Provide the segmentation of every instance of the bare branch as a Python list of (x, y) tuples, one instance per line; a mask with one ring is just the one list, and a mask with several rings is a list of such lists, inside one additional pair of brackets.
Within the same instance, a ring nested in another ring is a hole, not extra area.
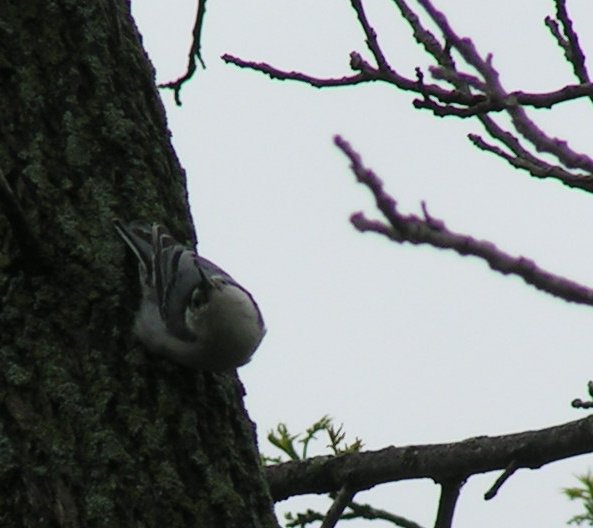
[(366, 37), (366, 42), (369, 49), (372, 53), (377, 63), (379, 70), (395, 74), (391, 69), (378, 42), (376, 32), (367, 19), (361, 0), (351, 0), (351, 4), (357, 14), (360, 23)]
[(593, 83), (589, 82), (585, 84), (575, 85), (568, 85), (556, 91), (545, 93), (539, 93), (511, 92), (508, 97), (510, 99), (514, 98), (519, 105), (526, 106), (530, 106), (536, 108), (551, 108), (558, 103), (570, 101), (580, 98), (593, 96)]
[[(573, 28), (572, 21), (569, 16), (566, 7), (566, 0), (555, 0), (557, 21), (550, 17), (546, 17), (545, 22), (558, 44), (563, 50), (567, 60), (572, 66), (576, 77), (584, 84), (590, 82), (590, 78), (587, 69), (585, 61), (585, 56), (580, 45), (578, 37)], [(560, 30), (558, 21), (562, 26), (563, 35)]]
[(540, 268), (532, 261), (522, 257), (514, 257), (500, 250), (491, 242), (480, 240), (448, 230), (443, 222), (429, 216), (424, 205), (424, 219), (414, 215), (404, 215), (398, 212), (395, 199), (384, 191), (382, 182), (372, 171), (363, 165), (360, 155), (344, 140), (340, 136), (336, 136), (334, 142), (351, 161), (351, 168), (358, 181), (366, 186), (372, 193), (378, 208), (389, 224), (374, 220), (369, 220), (361, 213), (352, 215), (351, 220), (354, 226), (361, 232), (371, 231), (385, 236), (399, 243), (408, 242), (416, 245), (427, 244), (437, 248), (454, 250), (461, 255), (473, 255), (486, 261), (493, 270), (506, 274), (518, 275), (527, 283), (545, 292), (568, 301), (593, 306), (593, 290), (561, 276), (555, 275)]
[(556, 165), (551, 165), (532, 154), (527, 149), (523, 147), (519, 139), (509, 132), (503, 129), (488, 115), (483, 115), (478, 118), (488, 133), (494, 138), (500, 141), (513, 152), (521, 163), (516, 165), (519, 168), (524, 168), (537, 167), (538, 169), (534, 175), (539, 176), (537, 172), (559, 180), (569, 186), (589, 190), (589, 185), (593, 179), (593, 175), (589, 174), (578, 174), (572, 173), (560, 166)]
[[(378, 66), (372, 66), (357, 53), (352, 51), (350, 65), (358, 74), (331, 78), (320, 78), (299, 72), (282, 70), (264, 62), (247, 61), (228, 54), (223, 55), (222, 59), (239, 67), (254, 69), (275, 79), (302, 82), (318, 88), (349, 86), (376, 81), (386, 82), (404, 91), (410, 91), (421, 95), (422, 99), (414, 100), (415, 108), (428, 109), (440, 116), (453, 116), (466, 118), (526, 106), (537, 108), (549, 108), (560, 103), (584, 97), (593, 97), (593, 84), (570, 85), (549, 93), (504, 92), (497, 80), (497, 74), (488, 62), (484, 62), (473, 49), (474, 54), (479, 63), (486, 66), (479, 68), (471, 62), (482, 74), (487, 70), (490, 81), (495, 78), (496, 83), (491, 86), (474, 75), (458, 71), (450, 52), (453, 47), (462, 46), (473, 48), (471, 41), (458, 37), (446, 23), (445, 44), (441, 45), (436, 37), (422, 25), (416, 13), (410, 9), (405, 0), (394, 0), (402, 15), (412, 28), (415, 38), (441, 66), (430, 68), (434, 77), (452, 84), (455, 89), (446, 89), (436, 84), (425, 84), (421, 78), (412, 79), (399, 74), (388, 62), (378, 40), (376, 32), (366, 16), (361, 0), (350, 0), (366, 37), (367, 44)], [(543, 137), (535, 133), (538, 141), (533, 144), (541, 150), (547, 151), (550, 143), (553, 147), (558, 140)], [(446, 22), (445, 16), (437, 12), (429, 2), (424, 2), (425, 7), (429, 5), (433, 15)], [(582, 161), (578, 154), (574, 153), (568, 159)], [(476, 88), (478, 93), (472, 93), (468, 87)], [(561, 148), (564, 144), (557, 144), (555, 148)], [(430, 99), (437, 99), (438, 103)]]
[(590, 380), (587, 385), (588, 387), (589, 401), (584, 401), (579, 398), (573, 400), (571, 403), (573, 408), (588, 409), (593, 408), (593, 381)]
[(361, 518), (371, 520), (384, 520), (402, 528), (423, 528), (422, 526), (406, 518), (381, 509), (375, 508), (367, 504), (362, 504), (351, 502), (348, 507), (352, 513), (342, 518)]
[(480, 79), (476, 76), (449, 68), (438, 67), (436, 66), (430, 66), (429, 70), (433, 78), (440, 80), (444, 80), (458, 87), (462, 87), (465, 92), (468, 87), (474, 88), (479, 91), (483, 92), (487, 92), (487, 85)]
[[(451, 115), (466, 117), (482, 112), (497, 111), (503, 110), (510, 102), (524, 106), (531, 106), (537, 108), (550, 108), (556, 104), (582, 97), (593, 97), (593, 86), (589, 81), (588, 76), (579, 76), (582, 84), (566, 86), (554, 92), (537, 94), (518, 91), (512, 92), (505, 98), (493, 98), (493, 94), (489, 93), (488, 86), (474, 76), (458, 71), (448, 49), (440, 45), (437, 38), (423, 26), (417, 14), (411, 10), (404, 0), (394, 0), (404, 18), (409, 24), (413, 31), (415, 40), (440, 64), (441, 68), (431, 68), (431, 72), (435, 78), (442, 78), (462, 89), (464, 83), (477, 89), (489, 96), (484, 100), (478, 101), (479, 107), (474, 109), (474, 104), (470, 104), (464, 113), (460, 115), (459, 109), (452, 109)], [(566, 25), (573, 36), (574, 42), (576, 42), (574, 56), (580, 55), (582, 64), (584, 65), (584, 57), (578, 45), (578, 40), (572, 29), (571, 23), (567, 16), (559, 15), (562, 20), (567, 20)], [(413, 102), (417, 108), (430, 108), (430, 105), (423, 105), (417, 100)], [(446, 115), (443, 109), (437, 105), (438, 115)], [(449, 34), (444, 36), (449, 39)], [(557, 0), (563, 4), (563, 0)]]
[(454, 479), (449, 479), (441, 483), (441, 492), (435, 525), (435, 528), (451, 528), (455, 508), (460, 492), (465, 480), (453, 478)]
[(434, 57), (438, 64), (449, 70), (456, 70), (455, 64), (450, 54), (450, 49), (441, 45), (436, 37), (427, 29), (422, 25), (420, 20), (416, 13), (408, 6), (404, 0), (394, 0), (403, 17), (408, 23), (412, 29), (415, 40), (424, 47), (427, 52)]
[(492, 487), (485, 493), (484, 498), (486, 500), (490, 500), (495, 497), (499, 490), (506, 481), (515, 473), (518, 468), (516, 461), (512, 460), (501, 475), (498, 477)]
[[(546, 152), (555, 156), (565, 165), (570, 168), (579, 168), (593, 173), (593, 160), (584, 154), (573, 151), (568, 145), (566, 141), (547, 136), (541, 129), (536, 126), (519, 104), (508, 101), (506, 108), (517, 131), (534, 146), (538, 152)], [(508, 95), (500, 82), (498, 73), (492, 65), (491, 55), (485, 61), (476, 50), (472, 41), (466, 38), (461, 38), (453, 31), (444, 14), (436, 9), (429, 0), (417, 0), (441, 30), (445, 37), (462, 56), (466, 62), (472, 66), (481, 74), (488, 86), (489, 93), (499, 100), (507, 99)]]
[[(497, 146), (487, 143), (481, 136), (474, 134), (469, 134), (468, 137), (477, 148), (494, 154), (504, 159), (509, 163), (516, 168), (528, 171), (532, 176), (543, 179), (550, 178), (558, 180), (568, 187), (585, 190), (589, 192), (593, 192), (593, 176), (589, 175), (574, 174), (558, 166), (551, 165), (525, 151), (515, 137), (499, 128), (492, 120), (488, 120), (489, 126), (489, 131), (495, 137), (502, 140), (505, 145), (510, 147), (516, 155), (514, 156), (506, 152)], [(495, 127), (498, 131), (494, 132)]]
[(351, 487), (357, 491), (368, 489), (383, 483), (422, 478), (429, 478), (440, 482), (452, 478), (468, 477), (477, 474), (504, 469), (515, 459), (518, 468), (536, 469), (555, 461), (593, 452), (593, 415), (583, 419), (540, 430), (493, 437), (482, 436), (450, 444), (417, 445), (402, 447), (389, 447), (376, 451), (345, 454), (335, 457), (315, 457), (301, 461), (293, 461), (265, 468), (272, 496), (275, 501), (284, 500), (292, 496), (313, 493), (317, 494), (338, 491), (346, 479)]
[(201, 55), (201, 36), (206, 10), (206, 4), (207, 0), (198, 0), (198, 6), (194, 26), (192, 32), (192, 41), (188, 55), (188, 64), (185, 74), (174, 81), (160, 84), (159, 88), (173, 89), (174, 93), (174, 98), (177, 105), (181, 106), (180, 92), (185, 82), (192, 78), (197, 68), (196, 58), (205, 70), (206, 67)]
[(352, 69), (361, 72), (355, 75), (333, 78), (319, 78), (298, 72), (282, 70), (264, 62), (247, 61), (229, 54), (224, 54), (221, 58), (227, 63), (233, 64), (239, 67), (258, 71), (276, 80), (291, 80), (305, 83), (317, 88), (344, 86), (351, 86), (368, 82), (382, 81), (395, 86), (404, 91), (410, 91), (427, 96), (435, 97), (444, 102), (473, 105), (484, 101), (484, 96), (480, 94), (472, 95), (444, 89), (436, 84), (424, 84), (418, 81), (401, 76), (393, 70), (383, 72), (373, 67), (356, 52), (352, 52), (350, 64)]
[[(593, 83), (581, 85), (568, 85), (557, 91), (537, 94), (518, 91), (509, 93), (507, 97), (503, 99), (486, 98), (477, 94), (473, 96), (472, 103), (461, 107), (458, 102), (454, 101), (459, 106), (443, 105), (431, 100), (416, 99), (412, 102), (417, 109), (429, 109), (436, 115), (440, 117), (449, 116), (468, 118), (484, 115), (491, 112), (499, 112), (504, 110), (510, 105), (518, 104), (525, 107), (529, 106), (535, 108), (550, 108), (557, 104), (585, 97), (593, 97)], [(457, 78), (470, 82), (466, 74), (460, 74)], [(447, 71), (449, 80), (453, 77)]]
[[(403, 528), (423, 528), (422, 526), (406, 518), (385, 510), (380, 509), (373, 507), (368, 504), (361, 504), (354, 502), (350, 502), (347, 507), (351, 511), (341, 514), (340, 520), (366, 519), (369, 520), (382, 520)], [(290, 515), (290, 520), (286, 525), (290, 527), (302, 527), (308, 524), (319, 521), (323, 521), (325, 515), (313, 510), (309, 509), (305, 512), (294, 515)]]
[(546, 152), (552, 154), (562, 163), (568, 167), (581, 169), (593, 174), (593, 159), (586, 155), (572, 150), (566, 141), (560, 139), (547, 136), (527, 115), (523, 108), (516, 106), (508, 109), (515, 127), (518, 132), (529, 141), (530, 141), (538, 152)]
[(228, 54), (225, 54), (220, 58), (227, 63), (233, 64), (239, 67), (244, 68), (252, 69), (268, 75), (270, 78), (280, 80), (293, 80), (306, 83), (316, 88), (344, 86), (351, 86), (362, 83), (378, 80), (377, 78), (371, 78), (367, 73), (360, 73), (355, 75), (338, 78), (318, 78), (294, 71), (288, 72), (280, 70), (264, 62), (260, 62), (246, 61)]
[(467, 107), (463, 106), (443, 105), (429, 98), (423, 99), (415, 99), (413, 102), (414, 107), (418, 109), (425, 109), (429, 110), (435, 115), (439, 117), (453, 116), (460, 118), (467, 118), (474, 117), (487, 112), (496, 112), (504, 109), (504, 102), (495, 102), (488, 100), (484, 100), (472, 106)]
[(340, 519), (341, 515), (355, 495), (355, 491), (351, 490), (347, 484), (344, 484), (337, 494), (320, 527), (321, 528), (334, 528), (337, 523)]
[[(260, 72), (275, 80), (290, 80), (304, 83), (317, 88), (344, 87), (379, 81), (393, 85), (404, 91), (409, 91), (423, 95), (424, 99), (414, 99), (415, 108), (426, 108), (432, 110), (439, 116), (451, 115), (464, 118), (473, 117), (481, 113), (503, 111), (509, 103), (538, 108), (550, 108), (557, 104), (593, 95), (593, 84), (581, 85), (568, 85), (557, 91), (544, 93), (530, 93), (518, 91), (510, 93), (506, 99), (493, 99), (479, 93), (474, 94), (464, 93), (454, 90), (447, 90), (435, 84), (425, 84), (413, 79), (404, 77), (391, 68), (387, 73), (373, 67), (356, 52), (351, 52), (351, 68), (360, 72), (354, 75), (331, 78), (320, 78), (299, 72), (282, 70), (264, 62), (248, 61), (226, 53), (221, 57), (226, 63)], [(461, 105), (456, 107), (438, 105), (430, 101), (426, 102), (426, 97), (433, 97), (444, 103)], [(467, 81), (466, 74), (457, 73), (460, 78)]]

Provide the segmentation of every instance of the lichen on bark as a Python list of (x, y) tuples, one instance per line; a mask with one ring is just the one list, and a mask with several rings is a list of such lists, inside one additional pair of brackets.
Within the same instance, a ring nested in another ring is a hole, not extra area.
[(183, 171), (170, 144), (164, 111), (154, 84), (154, 73), (142, 48), (126, 2), (78, 2), (61, 0), (45, 2), (4, 2), (0, 16), (0, 175), (15, 197), (39, 251), (37, 263), (15, 222), (0, 205), (0, 487), (0, 517), (1, 526), (163, 526), (276, 527), (269, 494), (259, 466), (254, 430), (242, 404), (243, 389), (237, 376), (194, 372), (147, 355), (129, 334), (130, 323), (138, 296), (136, 268), (110, 226), (114, 216), (164, 222), (182, 239), (193, 240)]

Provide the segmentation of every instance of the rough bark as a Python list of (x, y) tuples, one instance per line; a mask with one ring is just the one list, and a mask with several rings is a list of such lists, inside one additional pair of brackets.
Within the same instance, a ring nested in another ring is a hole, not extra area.
[(27, 2), (0, 0), (0, 287), (0, 525), (24, 527), (55, 526), (145, 526), (258, 527), (277, 526), (260, 468), (253, 429), (242, 405), (243, 390), (237, 376), (196, 373), (147, 355), (130, 335), (129, 329), (138, 294), (136, 266), (111, 227), (113, 217), (162, 221), (180, 238), (192, 240), (184, 176), (170, 144), (164, 112), (155, 87), (153, 71), (142, 49), (126, 2), (113, 0)]

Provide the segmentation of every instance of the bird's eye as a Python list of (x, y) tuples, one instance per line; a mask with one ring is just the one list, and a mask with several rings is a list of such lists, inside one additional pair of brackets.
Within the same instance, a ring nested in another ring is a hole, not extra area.
[(191, 298), (190, 303), (192, 309), (198, 309), (208, 303), (209, 299), (208, 290), (207, 290), (198, 287), (193, 290)]

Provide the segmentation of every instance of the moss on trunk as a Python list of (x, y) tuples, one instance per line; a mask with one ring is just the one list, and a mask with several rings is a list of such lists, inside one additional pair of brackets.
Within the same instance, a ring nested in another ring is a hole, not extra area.
[(128, 333), (139, 293), (135, 265), (111, 227), (112, 218), (156, 220), (165, 223), (178, 237), (192, 240), (184, 175), (171, 146), (164, 113), (154, 82), (154, 74), (141, 46), (127, 3), (113, 0), (24, 2), (6, 0), (0, 10), (0, 179), (7, 183), (22, 210), (25, 225), (11, 214), (6, 192), (0, 194), (0, 489), (0, 525), (24, 527), (131, 526), (276, 527), (268, 492), (260, 470), (253, 427), (242, 405), (243, 388), (236, 376), (192, 372), (160, 359), (146, 356)]

